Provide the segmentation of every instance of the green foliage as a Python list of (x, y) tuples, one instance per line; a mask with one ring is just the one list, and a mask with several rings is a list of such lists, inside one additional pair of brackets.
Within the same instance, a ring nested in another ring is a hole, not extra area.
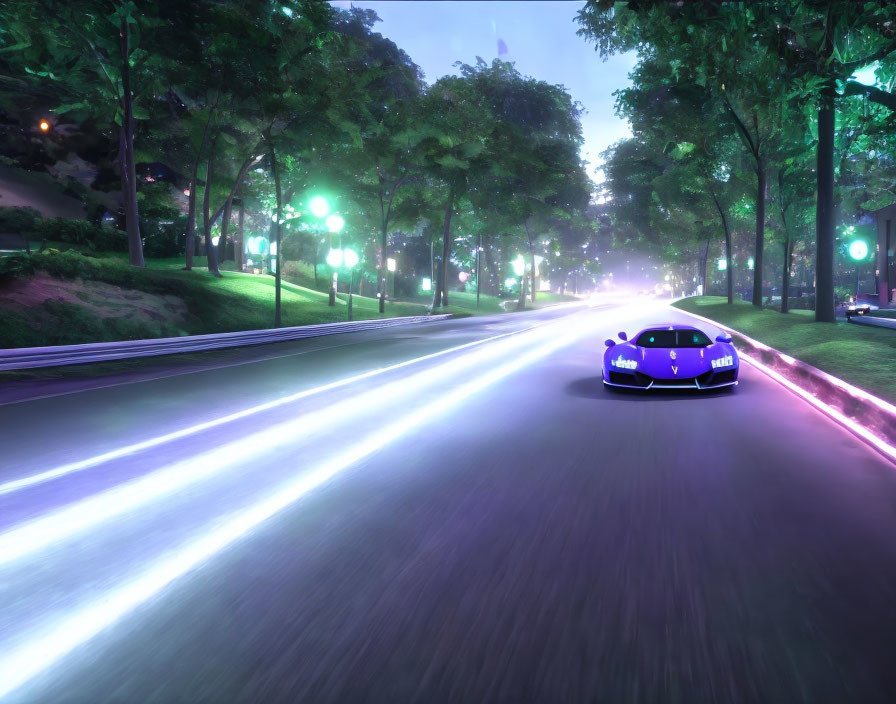
[(141, 223), (141, 232), (144, 237), (144, 250), (147, 257), (158, 258), (174, 257), (184, 252), (186, 224), (186, 217), (178, 215), (173, 221), (148, 220)]
[(9, 233), (16, 233), (26, 235), (35, 231), (38, 222), (41, 217), (40, 213), (36, 209), (25, 207), (5, 207), (0, 207), (0, 232)]
[(15, 253), (7, 256), (0, 257), (0, 281), (7, 281), (12, 278), (23, 278), (32, 275), (35, 270), (34, 262), (32, 256), (26, 253)]
[(94, 250), (104, 252), (123, 252), (128, 250), (127, 235), (122, 231), (82, 220), (63, 218), (53, 218), (51, 219), (41, 219), (36, 222), (34, 233), (35, 238), (86, 246)]

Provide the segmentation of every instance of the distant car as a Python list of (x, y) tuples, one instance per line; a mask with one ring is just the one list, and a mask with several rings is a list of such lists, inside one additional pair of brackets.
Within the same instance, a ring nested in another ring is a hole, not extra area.
[(729, 335), (721, 334), (713, 340), (699, 329), (685, 324), (647, 327), (629, 341), (625, 332), (619, 332), (620, 344), (608, 338), (603, 360), (603, 383), (608, 387), (626, 388), (647, 390), (664, 388), (677, 389), (716, 389), (736, 386), (738, 382), (739, 358)]
[(867, 298), (860, 295), (859, 297), (842, 302), (838, 305), (838, 309), (844, 312), (848, 319), (851, 315), (865, 315), (874, 310), (878, 310), (879, 306)]

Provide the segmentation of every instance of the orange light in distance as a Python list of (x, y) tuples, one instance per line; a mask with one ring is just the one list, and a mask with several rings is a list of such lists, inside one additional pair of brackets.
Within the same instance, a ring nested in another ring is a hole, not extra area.
[(41, 120), (39, 123), (39, 127), (42, 132), (48, 132), (50, 128), (50, 123), (46, 120)]

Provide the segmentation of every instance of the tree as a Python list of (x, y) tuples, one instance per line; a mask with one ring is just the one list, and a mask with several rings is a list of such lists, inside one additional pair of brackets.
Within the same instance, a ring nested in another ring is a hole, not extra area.
[(0, 23), (8, 29), (13, 42), (4, 48), (5, 59), (30, 76), (58, 87), (61, 99), (54, 109), (57, 113), (95, 120), (118, 133), (118, 161), (130, 264), (144, 266), (138, 207), (135, 147), (136, 122), (147, 115), (146, 102), (152, 100), (170, 64), (153, 47), (163, 42), (167, 27), (160, 14), (159, 4), (151, 0), (112, 0), (99, 4), (85, 0), (48, 0), (5, 5), (0, 11)]

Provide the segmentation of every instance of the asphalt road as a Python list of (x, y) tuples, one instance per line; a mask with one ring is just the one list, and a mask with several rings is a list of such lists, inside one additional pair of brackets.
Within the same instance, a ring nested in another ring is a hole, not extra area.
[[(603, 340), (617, 331), (686, 315), (653, 307), (553, 309), (529, 314), (463, 320), (193, 357), (47, 375), (0, 376), (3, 461), (0, 470), (0, 690), (12, 702), (896, 702), (896, 476), (893, 465), (757, 371), (742, 365), (741, 384), (732, 394), (608, 394), (599, 382)], [(470, 346), (296, 399), (137, 452), (75, 468), (71, 463), (358, 374), (479, 341)], [(60, 476), (28, 484), (11, 483), (54, 469)]]

